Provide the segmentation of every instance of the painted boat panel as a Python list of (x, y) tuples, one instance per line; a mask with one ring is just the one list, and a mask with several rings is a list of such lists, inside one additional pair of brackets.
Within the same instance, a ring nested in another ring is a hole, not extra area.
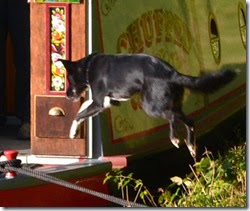
[[(235, 81), (213, 94), (205, 95), (194, 93), (186, 89), (183, 101), (183, 109), (185, 113), (195, 118), (197, 124), (205, 126), (196, 128), (199, 136), (203, 134), (247, 104), (243, 96), (240, 106), (228, 110), (226, 102), (222, 106), (229, 112), (222, 112), (219, 118), (215, 115), (213, 123), (205, 119), (217, 114), (213, 111), (221, 109), (216, 102), (221, 99), (235, 101), (246, 93), (245, 88), (241, 89), (246, 83), (246, 53), (239, 27), (239, 3), (245, 8), (245, 2), (232, 0), (226, 2), (222, 1), (196, 0), (190, 1), (176, 0), (170, 1), (160, 0), (150, 1), (146, 3), (142, 0), (128, 0), (104, 1), (96, 0), (94, 6), (94, 35), (94, 49), (107, 53), (146, 53), (158, 56), (171, 64), (183, 73), (195, 76), (226, 68), (236, 68), (242, 70)], [(119, 107), (114, 107), (102, 113), (95, 120), (100, 122), (100, 133), (104, 156), (134, 153), (162, 148), (167, 149), (173, 147), (168, 138), (168, 122), (148, 117), (140, 107), (140, 97), (136, 95), (129, 101), (124, 103)], [(219, 41), (219, 51), (216, 50), (217, 45), (211, 45), (215, 26), (211, 23), (212, 19), (216, 25)], [(235, 92), (239, 95), (229, 95)], [(219, 60), (215, 60), (217, 53)], [(204, 119), (202, 123), (197, 119)]]

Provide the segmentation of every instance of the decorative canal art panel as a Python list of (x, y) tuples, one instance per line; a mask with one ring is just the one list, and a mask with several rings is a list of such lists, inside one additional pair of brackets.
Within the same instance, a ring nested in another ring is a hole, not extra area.
[(47, 66), (47, 91), (51, 94), (55, 93), (56, 94), (65, 93), (67, 87), (66, 72), (65, 68), (62, 64), (58, 59), (68, 59), (69, 57), (69, 4), (48, 4), (47, 7)]
[[(146, 5), (144, 0), (98, 0), (97, 7), (101, 36), (101, 50), (106, 53), (145, 53), (160, 57), (185, 74), (196, 76), (200, 75), (201, 65), (198, 48), (195, 39), (196, 34), (192, 31), (196, 20), (192, 11), (193, 6), (192, 3), (185, 3), (181, 0), (177, 1), (168, 1), (164, 0), (148, 1)], [(154, 140), (155, 145), (157, 145), (157, 141), (162, 140), (166, 143), (168, 139), (168, 122), (160, 119), (151, 118), (145, 114), (140, 105), (140, 95), (136, 95), (130, 101), (124, 102), (118, 107), (112, 106), (108, 112), (108, 121), (103, 121), (105, 114), (101, 114), (101, 120), (105, 129), (109, 124), (109, 134), (107, 134), (107, 140), (112, 140), (113, 144), (123, 143), (128, 148), (133, 148), (136, 144), (141, 145)], [(184, 111), (189, 114), (203, 106), (203, 97), (192, 93), (187, 90), (184, 97), (185, 106)]]
[[(99, 37), (96, 36), (93, 44), (98, 52), (99, 50), (105, 53), (145, 53), (157, 56), (168, 62), (182, 73), (193, 76), (198, 76), (206, 72), (210, 72), (228, 67), (241, 68), (242, 73), (231, 85), (226, 87), (211, 95), (205, 95), (199, 94), (185, 90), (183, 102), (183, 109), (186, 114), (191, 116), (195, 119), (196, 123), (202, 122), (204, 118), (212, 114), (213, 108), (206, 113), (202, 111), (213, 103), (216, 108), (219, 98), (225, 104), (225, 98), (226, 93), (238, 90), (239, 85), (245, 83), (245, 32), (245, 2), (242, 0), (218, 1), (202, 0), (147, 0), (96, 0), (96, 24), (92, 26), (96, 31)], [(130, 101), (124, 102), (118, 107), (113, 106), (105, 112), (100, 114), (100, 119), (102, 135), (104, 142), (104, 150), (106, 154), (131, 153), (136, 152), (136, 150), (148, 150), (154, 148), (164, 148), (172, 146), (168, 137), (168, 127), (167, 122), (162, 120), (151, 118), (145, 114), (140, 105), (140, 95), (136, 95)], [(202, 133), (213, 126), (207, 122), (200, 126)], [(220, 122), (219, 115), (216, 114), (211, 117), (215, 119), (214, 124)], [(227, 114), (221, 116), (225, 119)]]

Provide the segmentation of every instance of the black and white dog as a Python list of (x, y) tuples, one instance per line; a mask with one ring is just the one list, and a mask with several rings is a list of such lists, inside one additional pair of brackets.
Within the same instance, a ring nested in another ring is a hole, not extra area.
[(179, 141), (175, 133), (176, 121), (184, 122), (187, 132), (187, 138), (185, 141), (191, 155), (194, 157), (196, 156), (196, 148), (194, 132), (194, 125), (193, 120), (186, 116), (182, 111), (182, 100), (184, 87), (204, 93), (210, 93), (222, 87), (234, 79), (237, 71), (228, 69), (203, 75), (199, 77), (187, 76), (176, 71), (174, 67), (159, 58), (144, 54), (122, 54), (110, 55), (99, 53), (94, 53), (77, 61), (60, 60), (66, 69), (68, 74), (68, 79), (70, 84), (66, 94), (68, 99), (75, 101), (79, 100), (83, 92), (90, 88), (92, 92), (93, 98), (83, 103), (72, 124), (70, 131), (70, 138), (75, 138), (77, 134), (79, 125), (88, 117), (96, 115), (100, 112), (109, 107), (115, 102), (129, 100), (134, 94), (140, 92), (141, 96), (141, 105), (143, 109), (149, 116), (168, 120), (170, 125), (170, 139), (174, 146), (179, 147)]

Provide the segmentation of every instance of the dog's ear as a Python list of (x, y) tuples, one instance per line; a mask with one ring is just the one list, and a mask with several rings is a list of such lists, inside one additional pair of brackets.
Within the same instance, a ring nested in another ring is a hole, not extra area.
[(69, 72), (73, 71), (76, 67), (76, 62), (71, 62), (73, 61), (60, 59), (57, 61), (61, 61), (63, 64), (66, 70)]

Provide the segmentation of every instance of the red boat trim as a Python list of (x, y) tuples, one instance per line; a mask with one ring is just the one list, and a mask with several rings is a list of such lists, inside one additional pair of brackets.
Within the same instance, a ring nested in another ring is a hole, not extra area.
[[(83, 206), (86, 207), (90, 207), (107, 206), (110, 202), (94, 196), (60, 186), (53, 184), (47, 184), (43, 185), (39, 185), (21, 188), (11, 189), (1, 191), (0, 204), (3, 207), (79, 207)], [(75, 179), (69, 181), (80, 186), (94, 190), (103, 193), (108, 194), (108, 188), (107, 184), (102, 184), (105, 177), (105, 173), (100, 175), (92, 176), (93, 177)]]
[(128, 166), (128, 157), (131, 155), (121, 155), (117, 156), (105, 156), (100, 158), (100, 160), (105, 161), (110, 161), (112, 164), (112, 168), (124, 168)]

